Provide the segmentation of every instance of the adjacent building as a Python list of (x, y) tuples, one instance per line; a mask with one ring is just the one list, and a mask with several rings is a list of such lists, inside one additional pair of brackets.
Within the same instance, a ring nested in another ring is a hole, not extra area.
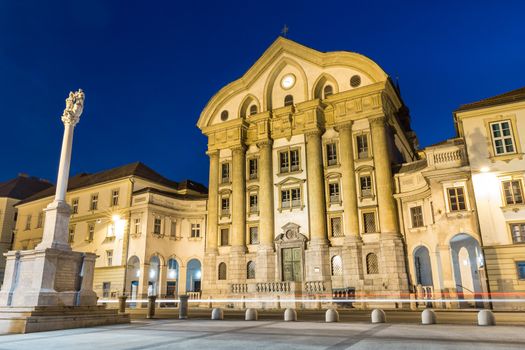
[[(113, 298), (123, 292), (135, 298), (151, 294), (156, 294), (169, 297), (188, 292), (199, 294), (206, 227), (206, 206), (207, 188), (193, 181), (173, 182), (141, 163), (133, 163), (93, 174), (82, 173), (70, 178), (66, 198), (72, 210), (69, 231), (69, 241), (74, 250), (96, 253), (98, 257), (94, 277), (94, 289), (101, 298)], [(51, 187), (19, 202), (16, 206), (19, 214), (13, 249), (33, 249), (41, 241), (44, 215), (43, 210), (53, 199), (55, 188)]]

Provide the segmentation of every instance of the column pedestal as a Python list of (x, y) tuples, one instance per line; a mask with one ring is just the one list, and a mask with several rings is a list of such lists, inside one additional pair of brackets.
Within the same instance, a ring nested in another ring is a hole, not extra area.
[(358, 236), (353, 235), (345, 237), (342, 250), (343, 270), (344, 286), (356, 288), (355, 289), (357, 293), (362, 290), (363, 284), (363, 277), (362, 240)]
[(272, 246), (262, 246), (257, 250), (256, 261), (256, 280), (259, 282), (272, 282), (276, 280), (276, 254)]

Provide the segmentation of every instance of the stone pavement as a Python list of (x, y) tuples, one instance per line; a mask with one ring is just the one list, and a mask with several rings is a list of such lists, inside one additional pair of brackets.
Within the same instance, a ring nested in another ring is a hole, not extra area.
[(525, 349), (525, 328), (521, 326), (505, 326), (485, 327), (462, 325), (446, 325), (442, 324), (427, 326), (408, 324), (333, 323), (315, 322), (284, 322), (276, 320), (256, 321), (224, 320), (225, 321), (157, 319), (158, 320), (136, 320), (130, 324), (16, 335), (8, 335), (0, 336), (0, 349), (29, 349), (33, 350), (56, 349), (110, 349), (114, 350), (127, 349), (241, 349), (379, 349), (456, 349)]

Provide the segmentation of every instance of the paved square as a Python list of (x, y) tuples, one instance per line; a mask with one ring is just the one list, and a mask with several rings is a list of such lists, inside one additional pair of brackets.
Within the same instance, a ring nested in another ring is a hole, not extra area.
[(525, 349), (525, 333), (523, 327), (513, 326), (480, 327), (476, 326), (444, 325), (423, 326), (412, 324), (383, 324), (375, 325), (364, 323), (286, 322), (278, 321), (255, 321), (251, 322), (236, 320), (215, 321), (207, 320), (182, 320), (142, 320), (134, 321), (129, 325), (122, 325), (27, 334), (23, 335), (5, 335), (0, 337), (0, 349), (39, 349), (115, 349), (299, 349), (470, 349)]

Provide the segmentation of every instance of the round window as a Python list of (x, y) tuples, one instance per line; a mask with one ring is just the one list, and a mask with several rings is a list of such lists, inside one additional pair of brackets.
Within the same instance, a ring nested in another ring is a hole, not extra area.
[(222, 121), (226, 121), (227, 120), (229, 115), (227, 110), (225, 110), (221, 112), (221, 119)]
[(353, 75), (350, 80), (350, 82), (351, 86), (355, 88), (355, 87), (359, 87), (361, 84), (361, 77), (358, 75)]

